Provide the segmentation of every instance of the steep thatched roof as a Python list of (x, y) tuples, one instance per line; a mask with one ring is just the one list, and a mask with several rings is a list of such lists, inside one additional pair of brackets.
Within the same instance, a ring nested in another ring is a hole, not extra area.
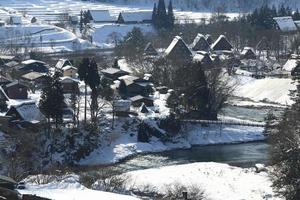
[(168, 59), (177, 60), (185, 61), (187, 60), (191, 60), (192, 53), (188, 46), (187, 45), (180, 36), (176, 36), (171, 43), (168, 48), (167, 48), (165, 52), (166, 56)]
[(153, 47), (152, 43), (149, 42), (146, 46), (144, 50), (144, 53), (145, 55), (154, 56), (158, 55), (158, 53), (154, 47)]
[(220, 35), (218, 39), (213, 43), (211, 47), (213, 49), (211, 50), (218, 51), (230, 51), (234, 48), (233, 47), (224, 35)]
[(204, 35), (200, 34), (196, 34), (198, 35), (196, 37), (191, 45), (192, 50), (197, 51), (208, 51), (210, 48), (210, 46), (207, 41)]

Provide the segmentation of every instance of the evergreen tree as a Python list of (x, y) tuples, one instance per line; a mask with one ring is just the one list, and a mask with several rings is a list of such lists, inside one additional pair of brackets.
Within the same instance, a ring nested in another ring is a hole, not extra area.
[(123, 98), (126, 98), (127, 94), (127, 88), (124, 80), (121, 80), (118, 88), (119, 95)]
[(48, 120), (49, 126), (50, 124), (50, 119), (53, 119), (57, 128), (59, 127), (57, 126), (63, 122), (62, 116), (63, 117), (64, 96), (63, 93), (62, 87), (59, 78), (60, 77), (58, 73), (55, 73), (53, 77), (49, 78), (49, 81), (47, 78), (46, 87), (43, 88), (40, 103), (39, 101), (39, 106), (41, 110)]
[(293, 20), (295, 21), (300, 20), (300, 13), (298, 8), (297, 8), (293, 15)]
[(155, 2), (154, 5), (152, 13), (152, 22), (155, 26), (157, 22), (157, 7)]
[(174, 26), (175, 17), (174, 15), (172, 3), (172, 0), (169, 1), (168, 10), (168, 26), (169, 28), (173, 28)]
[(85, 82), (85, 98), (84, 115), (84, 121), (86, 124), (87, 114), (87, 83), (88, 85), (87, 80), (87, 75), (88, 71), (87, 73), (90, 63), (90, 62), (89, 58), (83, 58), (79, 64), (78, 68), (78, 72), (79, 78), (80, 80)]
[(115, 58), (114, 61), (112, 68), (120, 69), (120, 67), (118, 63), (118, 58)]
[(80, 17), (79, 28), (81, 34), (83, 30), (83, 12), (81, 9), (80, 13)]

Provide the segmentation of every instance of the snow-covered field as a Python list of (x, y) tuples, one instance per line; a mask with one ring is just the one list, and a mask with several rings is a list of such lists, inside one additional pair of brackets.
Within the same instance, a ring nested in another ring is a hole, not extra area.
[(126, 184), (128, 189), (138, 189), (140, 192), (144, 190), (148, 192), (154, 191), (163, 194), (173, 186), (174, 190), (176, 185), (188, 187), (193, 187), (202, 189), (204, 191), (204, 195), (207, 199), (216, 200), (248, 200), (279, 199), (275, 197), (271, 187), (271, 182), (268, 174), (264, 172), (258, 173), (254, 172), (254, 169), (244, 169), (230, 166), (226, 164), (212, 163), (194, 163), (183, 165), (171, 166), (153, 169), (142, 170), (129, 172), (125, 174), (127, 178)]
[(146, 34), (150, 32), (151, 33), (155, 32), (155, 31), (152, 25), (148, 24), (132, 24), (128, 25), (112, 24), (100, 24), (94, 26), (92, 34), (93, 42), (94, 44), (101, 48), (113, 48), (115, 44), (114, 43), (114, 39), (118, 39), (119, 40), (126, 36), (128, 32), (130, 32), (134, 27), (138, 27), (139, 28)]
[(48, 198), (54, 200), (100, 200), (98, 199), (105, 200), (137, 200), (137, 198), (129, 196), (116, 194), (107, 192), (92, 190), (87, 188), (83, 186), (79, 183), (79, 177), (75, 175), (70, 175), (69, 177), (65, 177), (62, 181), (55, 181), (45, 184), (30, 183), (30, 177), (25, 179), (26, 185), (26, 190), (18, 190), (22, 194), (28, 194), (37, 195), (41, 197)]
[(292, 79), (286, 78), (271, 78), (257, 79), (245, 76), (236, 77), (238, 81), (238, 85), (234, 93), (235, 96), (249, 99), (255, 102), (263, 101), (267, 103), (275, 103), (283, 105), (290, 105), (294, 102), (290, 98), (289, 94), (291, 90), (295, 90), (296, 86), (292, 83)]

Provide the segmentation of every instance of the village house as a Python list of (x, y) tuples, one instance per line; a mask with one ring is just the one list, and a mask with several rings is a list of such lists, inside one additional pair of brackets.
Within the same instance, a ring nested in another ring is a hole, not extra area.
[(250, 47), (244, 47), (243, 51), (241, 53), (241, 59), (256, 59), (257, 57), (254, 49)]
[(131, 101), (129, 100), (115, 100), (114, 102), (113, 100), (113, 105), (114, 113), (116, 116), (123, 117), (128, 117), (128, 115), (132, 113), (130, 111)]
[(210, 45), (207, 41), (204, 35), (203, 35), (199, 33), (196, 37), (193, 42), (190, 46), (193, 51), (207, 51), (207, 53), (210, 49)]
[(101, 70), (102, 75), (103, 73), (104, 78), (105, 78), (111, 81), (115, 81), (116, 80), (120, 77), (127, 75), (129, 75), (129, 73), (123, 70), (115, 68), (106, 68), (108, 69)]
[(1, 66), (11, 61), (15, 61), (16, 57), (15, 56), (5, 55), (0, 55), (0, 66)]
[(224, 35), (220, 35), (218, 39), (211, 45), (211, 49), (216, 52), (228, 51), (232, 51), (233, 49), (233, 47)]
[(117, 20), (110, 14), (109, 10), (88, 10), (88, 15), (90, 20), (95, 23), (113, 23)]
[(168, 47), (165, 51), (165, 54), (166, 58), (172, 61), (184, 62), (188, 62), (192, 60), (192, 53), (188, 46), (187, 45), (180, 36), (176, 36)]
[(213, 40), (211, 35), (210, 34), (206, 34), (208, 35), (205, 35), (205, 38), (209, 45), (212, 45), (213, 44)]
[(149, 81), (134, 76), (128, 75), (124, 75), (126, 76), (119, 77), (120, 82), (118, 87), (120, 95), (124, 97), (132, 97), (138, 95), (148, 96), (152, 91), (153, 93), (153, 84)]
[(152, 11), (140, 11), (138, 12), (120, 12), (118, 18), (116, 22), (119, 24), (130, 24), (147, 23), (152, 23)]
[(141, 107), (143, 104), (147, 106), (148, 107), (153, 107), (154, 105), (154, 101), (153, 99), (149, 97), (146, 97), (139, 95), (135, 96), (130, 98), (132, 106), (137, 107)]
[(61, 77), (60, 80), (62, 87), (64, 95), (65, 94), (75, 94), (73, 93), (78, 94), (79, 92), (79, 88), (78, 83), (79, 85), (79, 81), (80, 80), (69, 77)]
[(12, 105), (8, 111), (7, 110), (6, 116), (11, 116), (11, 120), (16, 121), (24, 121), (33, 124), (38, 124), (46, 121), (45, 117), (40, 111), (35, 102), (27, 102), (17, 105)]
[(46, 82), (48, 78), (48, 76), (44, 74), (37, 72), (30, 72), (26, 74), (25, 74), (20, 77), (20, 81), (21, 80), (28, 85), (32, 85), (36, 88), (42, 88)]
[(77, 78), (77, 74), (78, 70), (76, 67), (69, 65), (65, 66), (62, 68), (63, 77), (64, 76), (73, 78)]
[(144, 50), (144, 55), (147, 56), (157, 56), (158, 54), (158, 53), (154, 47), (153, 46), (151, 42), (149, 42), (146, 46)]
[(62, 68), (68, 65), (73, 66), (70, 60), (66, 59), (59, 59), (56, 64), (55, 67), (56, 69), (61, 70), (62, 70)]
[(8, 97), (8, 98), (13, 99), (28, 99), (28, 90), (27, 86), (24, 85), (17, 81), (10, 83), (2, 86), (2, 87), (4, 91)]
[(201, 63), (201, 65), (206, 66), (211, 66), (213, 63), (213, 61), (210, 55), (208, 55), (210, 54), (204, 51), (197, 51), (194, 57), (193, 56), (193, 61), (199, 63)]
[(295, 76), (299, 77), (300, 75), (300, 63), (298, 62), (297, 66), (291, 71), (291, 75), (294, 76)]
[(296, 25), (291, 16), (283, 16), (281, 17), (275, 17), (273, 18), (276, 22), (278, 26), (279, 29), (283, 32), (294, 32), (298, 30)]
[(48, 73), (49, 69), (49, 66), (45, 63), (41, 61), (29, 59), (31, 60), (22, 61), (21, 65), (17, 66), (17, 71), (21, 73), (21, 74), (25, 74), (31, 72)]
[(0, 86), (8, 84), (12, 82), (10, 79), (0, 74)]

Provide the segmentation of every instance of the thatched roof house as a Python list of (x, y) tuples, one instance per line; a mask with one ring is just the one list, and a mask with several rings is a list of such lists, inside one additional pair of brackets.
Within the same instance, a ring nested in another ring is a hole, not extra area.
[(191, 45), (191, 49), (194, 51), (209, 51), (210, 47), (210, 46), (206, 39), (204, 35), (200, 34), (197, 34), (197, 35), (192, 44)]
[(220, 35), (218, 39), (212, 44), (211, 49), (214, 51), (232, 51), (233, 47), (231, 44), (224, 35)]
[(165, 51), (165, 54), (167, 58), (174, 61), (174, 60), (179, 61), (190, 61), (192, 58), (192, 53), (188, 46), (180, 36), (176, 36), (173, 40), (169, 46)]

